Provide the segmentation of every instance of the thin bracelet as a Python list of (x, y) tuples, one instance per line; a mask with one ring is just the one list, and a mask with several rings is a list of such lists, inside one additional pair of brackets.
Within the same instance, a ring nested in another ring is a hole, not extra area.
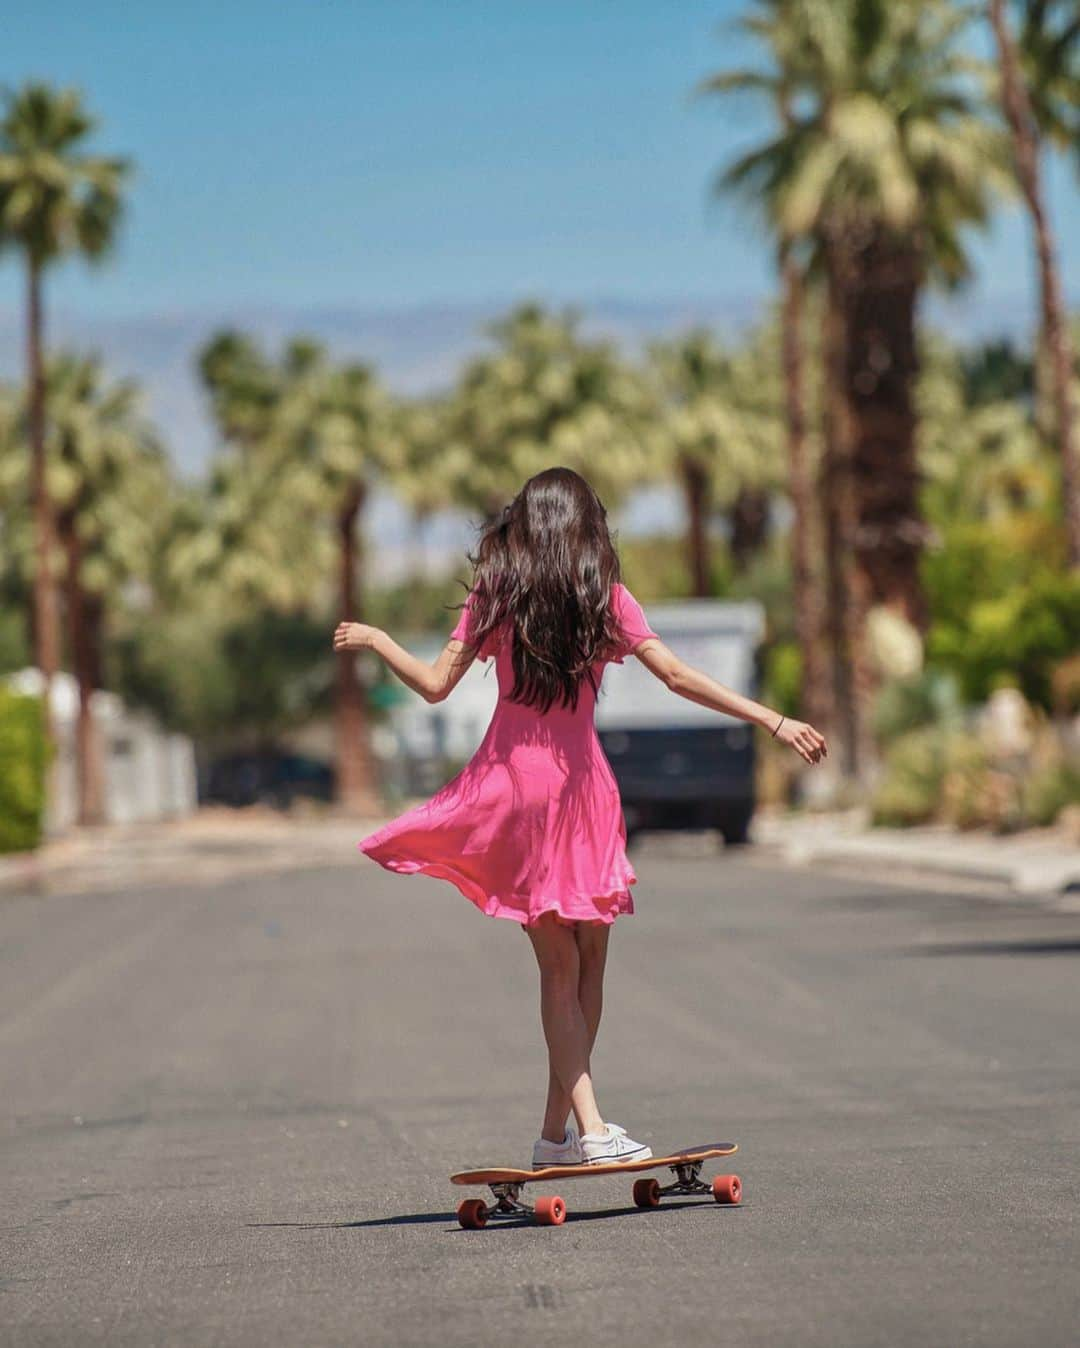
[(782, 714), (781, 719), (776, 728), (772, 733), (771, 731), (771, 737), (775, 737), (784, 721), (787, 718)]

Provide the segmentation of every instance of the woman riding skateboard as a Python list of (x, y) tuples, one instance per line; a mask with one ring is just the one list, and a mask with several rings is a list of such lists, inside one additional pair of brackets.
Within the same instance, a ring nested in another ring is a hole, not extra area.
[(469, 595), (444, 650), (432, 666), (414, 657), (377, 627), (342, 621), (334, 634), (335, 651), (371, 649), (411, 688), (432, 703), (445, 700), (474, 660), (495, 660), (499, 699), (484, 739), (466, 767), (430, 799), (361, 840), (358, 848), (387, 869), (406, 874), (421, 873), (449, 880), (484, 914), (519, 922), (532, 942), (540, 973), (542, 1024), (550, 1058), (547, 1103), (532, 1166), (609, 1163), (647, 1159), (652, 1151), (601, 1115), (594, 1092), (589, 1061), (601, 1015), (604, 971), (610, 933), (615, 917), (635, 911), (629, 888), (637, 881), (625, 851), (626, 836), (618, 789), (594, 728), (594, 708), (604, 667), (632, 654), (675, 694), (761, 726), (813, 765), (828, 752), (820, 732), (737, 693), (683, 662), (653, 633), (639, 604), (621, 582), (619, 562), (601, 502), (585, 479), (567, 468), (552, 468), (533, 476), (478, 540)]

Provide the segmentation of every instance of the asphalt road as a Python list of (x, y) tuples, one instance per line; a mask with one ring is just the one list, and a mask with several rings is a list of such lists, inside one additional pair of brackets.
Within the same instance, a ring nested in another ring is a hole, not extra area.
[(604, 1111), (655, 1148), (734, 1138), (746, 1196), (740, 1209), (696, 1201), (640, 1213), (629, 1206), (629, 1179), (593, 1178), (560, 1186), (571, 1212), (563, 1228), (504, 1225), (466, 1233), (456, 1224), (450, 1171), (478, 1163), (526, 1164), (538, 1123), (545, 1072), (529, 943), (513, 924), (484, 918), (445, 883), (386, 875), (358, 856), (335, 868), (236, 878), (221, 885), (165, 889), (0, 900), (0, 1337), (2, 1345), (489, 1345), (511, 1336), (520, 1344), (1033, 1345), (1074, 1345), (1080, 1308), (1080, 918), (989, 899), (773, 866), (749, 853), (688, 857), (667, 845), (638, 856), (637, 916), (620, 920), (612, 937), (607, 1009), (594, 1064)]

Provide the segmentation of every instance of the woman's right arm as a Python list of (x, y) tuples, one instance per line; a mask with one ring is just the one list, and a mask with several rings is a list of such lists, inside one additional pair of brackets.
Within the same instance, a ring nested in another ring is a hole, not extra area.
[(634, 653), (641, 662), (672, 691), (692, 702), (761, 726), (779, 741), (792, 747), (809, 763), (814, 764), (827, 755), (827, 745), (824, 737), (809, 724), (789, 718), (761, 703), (737, 693), (684, 661), (656, 637), (651, 637), (635, 648)]
[(369, 649), (382, 658), (399, 679), (430, 703), (444, 701), (472, 664), (477, 651), (456, 638), (451, 638), (433, 664), (429, 664), (410, 653), (383, 630), (369, 625), (351, 622), (341, 622), (335, 631), (333, 644), (335, 651), (345, 651)]

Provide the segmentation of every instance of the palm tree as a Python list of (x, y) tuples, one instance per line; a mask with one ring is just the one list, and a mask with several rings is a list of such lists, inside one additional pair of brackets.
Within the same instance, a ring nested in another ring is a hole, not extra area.
[[(415, 543), (411, 550), (414, 577), (417, 587), (421, 586), (426, 576), (423, 554), (422, 531), (427, 521), (438, 511), (452, 503), (453, 485), (445, 469), (445, 449), (448, 438), (448, 398), (436, 394), (400, 402), (395, 409), (397, 453), (390, 469), (390, 482), (396, 495), (411, 512)], [(422, 597), (416, 589), (417, 598), (422, 602)]]
[(708, 332), (699, 330), (672, 341), (654, 344), (650, 349), (650, 363), (657, 390), (656, 432), (665, 473), (672, 471), (683, 489), (687, 520), (687, 560), (693, 596), (706, 597), (713, 593), (708, 523), (714, 502), (727, 508), (732, 518), (732, 546), (737, 547), (736, 526), (749, 498), (768, 499), (768, 488), (776, 482), (777, 419), (765, 407), (755, 406), (756, 382), (747, 378), (747, 353), (722, 349)]
[[(828, 18), (812, 0), (762, 0), (737, 25), (765, 51), (766, 67), (728, 70), (704, 80), (701, 92), (723, 95), (751, 93), (765, 96), (783, 138), (777, 155), (776, 182), (758, 183), (748, 162), (739, 160), (716, 179), (717, 194), (735, 191), (749, 198), (777, 240), (777, 259), (782, 281), (782, 342), (790, 485), (794, 511), (792, 538), (793, 598), (803, 676), (805, 714), (815, 723), (831, 726), (842, 747), (856, 740), (852, 663), (858, 652), (850, 554), (854, 517), (846, 421), (840, 414), (838, 394), (843, 380), (840, 318), (832, 306), (826, 307), (822, 351), (827, 367), (823, 455), (820, 462), (818, 488), (820, 510), (815, 510), (814, 488), (806, 457), (806, 363), (801, 339), (805, 283), (811, 259), (820, 267), (820, 249), (809, 260), (803, 255), (815, 241), (809, 230), (794, 231), (780, 205), (785, 176), (794, 173), (794, 157), (787, 158), (787, 144), (795, 139), (796, 124), (793, 109), (796, 100), (815, 87), (817, 48), (828, 31)], [(825, 587), (816, 582), (812, 559), (818, 518), (821, 524)], [(827, 638), (830, 658), (827, 668), (822, 637)]]
[(59, 663), (59, 612), (53, 565), (55, 523), (47, 491), (45, 432), (45, 389), (42, 283), (46, 267), (72, 252), (94, 261), (104, 256), (113, 241), (121, 205), (120, 192), (129, 168), (125, 160), (88, 154), (81, 147), (95, 125), (76, 90), (56, 90), (45, 84), (31, 82), (8, 94), (0, 129), (0, 247), (13, 247), (23, 255), (27, 284), (27, 350), (29, 437), (32, 466), (31, 484), (35, 530), (34, 629), (36, 660), (45, 680), (46, 724), (50, 733), (48, 684)]
[(1041, 133), (1060, 149), (1071, 155), (1080, 169), (1080, 17), (1072, 0), (1021, 0), (1019, 33), (1017, 43), (1032, 111)]
[(537, 305), (522, 305), (490, 329), (496, 348), (468, 362), (449, 397), (446, 412), (447, 439), (440, 473), (456, 503), (490, 517), (497, 513), (529, 476), (552, 464), (564, 464), (585, 473), (603, 499), (615, 504), (647, 471), (647, 453), (642, 432), (645, 396), (640, 378), (622, 361), (609, 343), (582, 339), (574, 315), (550, 315)]
[(222, 451), (213, 462), (207, 488), (208, 502), (203, 520), (189, 520), (174, 551), (172, 568), (175, 584), (190, 586), (213, 582), (227, 607), (237, 611), (259, 605), (284, 613), (302, 609), (333, 567), (338, 553), (324, 526), (326, 500), (320, 475), (312, 469), (309, 456), (296, 453), (296, 438), (311, 428), (311, 408), (301, 412), (302, 399), (324, 374), (325, 360), (321, 350), (311, 343), (292, 341), (278, 360), (271, 360), (252, 340), (241, 334), (225, 333), (211, 340), (199, 355), (198, 365), (221, 439)]
[[(915, 455), (914, 379), (918, 368), (916, 326), (920, 298), (930, 280), (955, 287), (968, 276), (963, 230), (988, 221), (995, 188), (1005, 192), (1004, 146), (968, 92), (968, 58), (959, 45), (967, 19), (963, 12), (933, 0), (893, 6), (881, 0), (849, 0), (850, 17), (840, 65), (809, 135), (820, 129), (826, 138), (820, 149), (831, 168), (823, 190), (800, 207), (822, 226), (844, 324), (845, 389), (853, 439), (853, 473), (857, 515), (854, 547), (857, 573), (867, 601), (895, 605), (923, 631), (929, 619), (918, 576), (918, 557), (927, 535), (918, 506), (919, 473)], [(822, 166), (818, 149), (811, 149), (792, 198)]]
[[(327, 382), (315, 424), (318, 429), (310, 444), (313, 466), (322, 479), (334, 518), (338, 542), (338, 611), (342, 619), (357, 621), (362, 619), (362, 592), (359, 576), (363, 564), (361, 521), (375, 477), (391, 460), (394, 444), (389, 402), (371, 372), (361, 365), (334, 370)], [(364, 691), (358, 679), (356, 657), (342, 651), (337, 658), (337, 791), (339, 802), (359, 814), (373, 815), (379, 808)]]
[[(773, 217), (767, 221), (776, 239), (777, 264), (781, 285), (781, 346), (787, 450), (787, 486), (792, 501), (791, 564), (796, 640), (800, 653), (803, 714), (816, 725), (830, 725), (834, 722), (822, 640), (825, 627), (825, 600), (813, 560), (818, 550), (819, 523), (808, 456), (808, 424), (804, 318), (807, 265), (802, 240), (791, 237), (783, 228), (783, 222)], [(765, 69), (743, 68), (721, 72), (702, 81), (698, 92), (724, 96), (746, 93), (764, 96), (781, 126), (790, 131), (794, 124), (793, 101), (807, 76), (802, 59), (805, 48), (800, 38), (806, 11), (792, 0), (769, 0), (741, 20), (741, 28), (764, 47), (769, 64)], [(729, 188), (725, 175), (715, 185), (720, 194)], [(835, 613), (843, 615), (844, 594), (841, 588)]]
[(974, 400), (971, 395), (970, 376), (962, 354), (936, 338), (924, 343), (918, 393), (920, 432), (920, 461), (927, 479), (924, 494), (928, 517), (946, 526), (967, 520), (1006, 521), (1020, 511), (1049, 512), (1054, 495), (1054, 459), (1047, 445), (1038, 434), (1029, 407), (1006, 388)]
[[(729, 550), (735, 575), (743, 573), (768, 544), (772, 518), (772, 504), (777, 492), (787, 492), (789, 483), (791, 426), (786, 398), (789, 390), (782, 358), (790, 340), (772, 316), (745, 335), (732, 350), (730, 401), (738, 413), (744, 433), (755, 454), (756, 468), (727, 495), (725, 509), (729, 530)], [(800, 394), (805, 400), (810, 394), (809, 381), (800, 373)], [(809, 458), (811, 437), (804, 426), (802, 452)], [(803, 360), (804, 335), (796, 332), (795, 343)]]
[[(393, 465), (398, 445), (391, 403), (366, 366), (334, 366), (318, 344), (300, 339), (289, 344), (279, 362), (268, 359), (249, 339), (237, 334), (223, 334), (210, 342), (200, 355), (200, 367), (223, 438), (233, 451), (219, 466), (214, 492), (220, 504), (218, 528), (201, 544), (203, 559), (222, 576), (232, 576), (244, 589), (259, 588), (262, 599), (289, 609), (307, 603), (317, 576), (325, 577), (332, 556), (336, 576), (335, 611), (348, 620), (361, 619), (360, 524), (375, 478)], [(348, 808), (369, 815), (379, 808), (364, 693), (358, 678), (356, 656), (343, 652), (336, 657), (337, 686), (335, 703), (338, 801)]]
[[(30, 616), (33, 575), (31, 523), (27, 507), (29, 467), (25, 431), (25, 402), (21, 388), (0, 381), (0, 540), (0, 601), (13, 612)], [(29, 622), (22, 645), (31, 652), (33, 644), (33, 626)], [(20, 652), (14, 659), (20, 664), (25, 662)]]
[(140, 415), (138, 388), (128, 381), (105, 385), (99, 361), (69, 355), (50, 360), (46, 372), (51, 497), (57, 506), (57, 531), (65, 562), (66, 615), (72, 665), (79, 691), (76, 748), (79, 823), (96, 824), (105, 821), (104, 757), (92, 713), (93, 691), (104, 686), (104, 637), (109, 606), (129, 584), (145, 582), (157, 527), (168, 499), (168, 459), (151, 426)]
[(791, 116), (768, 141), (731, 164), (723, 181), (758, 198), (783, 237), (813, 239), (828, 295), (826, 330), (826, 506), (839, 516), (827, 533), (830, 547), (850, 548), (853, 566), (844, 632), (834, 631), (834, 646), (847, 647), (847, 658), (835, 662), (838, 674), (850, 667), (853, 687), (836, 686), (837, 709), (849, 717), (843, 752), (848, 770), (857, 773), (870, 757), (866, 704), (871, 690), (863, 658), (862, 630), (871, 604), (891, 605), (923, 631), (929, 618), (919, 576), (919, 555), (929, 535), (920, 514), (914, 397), (917, 313), (927, 282), (958, 285), (968, 273), (963, 230), (987, 221), (995, 188), (1007, 190), (1001, 139), (981, 115), (970, 89), (970, 60), (961, 47), (967, 13), (939, 0), (894, 4), (884, 0), (808, 0), (800, 7), (802, 52)]
[[(98, 360), (66, 354), (48, 360), (46, 367), (48, 490), (55, 507), (59, 549), (63, 558), (68, 652), (78, 687), (79, 701), (75, 734), (78, 819), (81, 824), (101, 823), (105, 815), (103, 749), (93, 721), (93, 692), (104, 686), (104, 645), (109, 612), (116, 604), (138, 602), (152, 574), (159, 529), (168, 508), (170, 481), (167, 457), (149, 424), (139, 414), (137, 387), (128, 381), (105, 385)], [(25, 397), (0, 392), (0, 501), (20, 504), (26, 499), (28, 417)], [(32, 555), (25, 512), (23, 528), (11, 517), (4, 525), (19, 569), (30, 575)]]
[[(1044, 197), (1041, 176), (1041, 141), (1044, 135), (1064, 145), (1080, 131), (1080, 22), (1073, 3), (1060, 5), (1053, 0), (1024, 0), (1020, 47), (1010, 28), (1003, 0), (990, 0), (989, 15), (999, 55), (1001, 104), (1011, 137), (1016, 176), (1031, 219), (1040, 281), (1043, 339), (1050, 362), (1069, 562), (1072, 567), (1080, 568), (1080, 456), (1071, 386), (1072, 357), (1055, 244)], [(1072, 139), (1071, 149), (1080, 146), (1080, 140)]]

